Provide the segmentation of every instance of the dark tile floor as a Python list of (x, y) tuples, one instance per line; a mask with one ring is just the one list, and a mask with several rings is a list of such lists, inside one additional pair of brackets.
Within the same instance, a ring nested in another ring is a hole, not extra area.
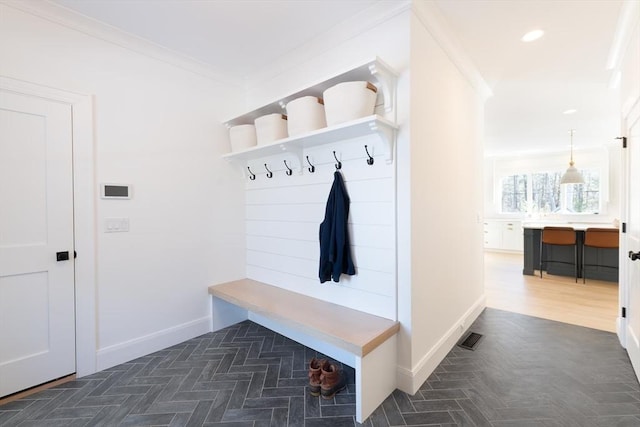
[[(316, 352), (248, 321), (215, 333), (210, 333), (164, 350), (14, 402), (0, 406), (0, 426), (189, 426), (355, 426), (353, 370), (345, 367), (351, 380), (348, 388), (328, 401), (310, 396), (307, 389), (307, 362)], [(640, 426), (640, 389), (627, 356), (614, 334), (487, 308), (470, 329), (484, 335), (474, 351), (455, 347), (414, 396), (397, 391), (384, 402), (363, 425), (369, 426), (427, 425), (432, 426), (578, 426)]]

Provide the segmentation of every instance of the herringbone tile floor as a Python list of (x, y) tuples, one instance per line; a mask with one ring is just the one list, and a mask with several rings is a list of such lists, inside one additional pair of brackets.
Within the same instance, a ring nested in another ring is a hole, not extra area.
[[(311, 397), (307, 390), (307, 362), (316, 352), (251, 322), (247, 321), (115, 367), (1, 406), (0, 425), (11, 426), (354, 426), (355, 401), (352, 369), (345, 367), (351, 380), (348, 388), (329, 401)], [(574, 426), (578, 427), (640, 426), (640, 389), (627, 357), (614, 334), (487, 308), (470, 329), (484, 335), (474, 352), (455, 347), (413, 397), (397, 390), (365, 422), (366, 426), (438, 425), (443, 426)]]

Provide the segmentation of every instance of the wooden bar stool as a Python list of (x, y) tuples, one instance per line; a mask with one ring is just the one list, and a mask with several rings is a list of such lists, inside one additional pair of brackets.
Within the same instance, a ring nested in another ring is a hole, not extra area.
[(594, 228), (587, 228), (585, 232), (584, 241), (582, 249), (582, 269), (583, 283), (586, 283), (585, 266), (594, 266), (610, 268), (617, 268), (617, 267), (599, 264), (586, 264), (584, 255), (586, 247), (602, 249), (619, 249), (619, 231), (616, 229)]
[[(542, 231), (540, 247), (540, 277), (542, 278), (543, 263), (547, 261), (572, 265), (574, 265), (574, 276), (577, 284), (578, 273), (577, 250), (577, 239), (575, 230), (570, 227), (544, 227)], [(544, 245), (567, 246), (574, 246), (574, 262), (570, 263), (565, 261), (551, 260), (547, 260), (543, 259), (543, 249)]]

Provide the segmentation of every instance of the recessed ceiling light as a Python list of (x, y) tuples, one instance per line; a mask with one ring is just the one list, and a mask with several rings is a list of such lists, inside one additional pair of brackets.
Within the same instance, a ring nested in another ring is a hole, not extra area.
[(531, 42), (536, 40), (540, 38), (544, 35), (544, 31), (540, 29), (536, 29), (529, 32), (522, 36), (521, 40), (524, 42)]
[(564, 110), (563, 114), (568, 115), (572, 114), (578, 111), (575, 109), (569, 109), (565, 111)]

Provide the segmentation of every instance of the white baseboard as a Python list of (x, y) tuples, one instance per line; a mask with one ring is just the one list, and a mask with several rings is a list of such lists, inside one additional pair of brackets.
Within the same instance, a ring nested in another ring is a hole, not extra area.
[(180, 343), (195, 337), (208, 333), (210, 330), (211, 318), (208, 316), (159, 331), (148, 335), (97, 350), (97, 370), (100, 371), (118, 365)]
[(446, 333), (425, 355), (412, 369), (409, 369), (399, 366), (397, 372), (397, 388), (411, 395), (415, 394), (421, 386), (450, 351), (457, 343), (463, 334), (482, 312), (486, 306), (486, 298), (484, 293), (460, 318)]
[(640, 341), (638, 337), (634, 333), (633, 329), (628, 327), (626, 335), (627, 341), (627, 348), (628, 355), (637, 378), (640, 377), (640, 363), (639, 365), (640, 357)]
[(626, 329), (626, 319), (625, 319), (620, 316), (619, 315), (616, 319), (616, 330), (619, 341), (622, 347), (626, 349), (627, 348)]

